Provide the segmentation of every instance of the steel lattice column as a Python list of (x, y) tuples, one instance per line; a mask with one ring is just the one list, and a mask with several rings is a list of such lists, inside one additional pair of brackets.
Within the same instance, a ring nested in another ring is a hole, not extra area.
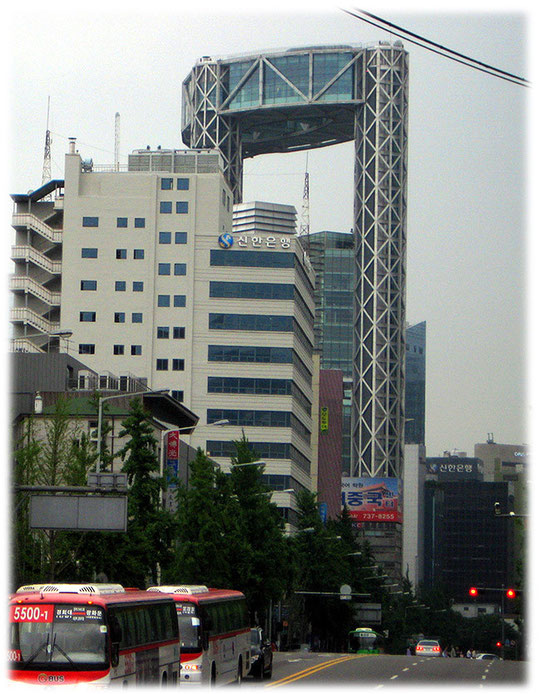
[(393, 46), (381, 46), (366, 52), (364, 78), (364, 104), (355, 110), (355, 208), (356, 270), (353, 378), (352, 475), (379, 477), (401, 475), (403, 455), (404, 395), (406, 220), (407, 86), (408, 77), (407, 56), (403, 49)]

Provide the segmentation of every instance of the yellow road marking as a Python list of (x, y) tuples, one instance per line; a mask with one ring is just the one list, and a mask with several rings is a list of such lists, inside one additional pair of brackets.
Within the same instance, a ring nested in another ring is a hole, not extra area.
[(319, 663), (306, 669), (290, 675), (280, 680), (264, 685), (266, 687), (278, 687), (298, 680), (337, 664), (364, 657), (370, 654), (356, 654), (354, 655), (349, 655), (321, 663)]

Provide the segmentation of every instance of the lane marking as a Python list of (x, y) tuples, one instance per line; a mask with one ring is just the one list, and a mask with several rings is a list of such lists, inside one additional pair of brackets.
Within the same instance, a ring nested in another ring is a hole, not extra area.
[(409, 668), (407, 667), (405, 668), (404, 669), (403, 667), (402, 672), (405, 672), (409, 670)]
[(389, 678), (392, 680), (393, 680), (399, 677), (397, 676), (399, 675), (394, 675)]
[(292, 674), (274, 682), (264, 685), (267, 688), (278, 687), (309, 676), (329, 667), (345, 662), (365, 657), (368, 657), (368, 654), (357, 654), (353, 655), (348, 655), (328, 661), (314, 665), (304, 670)]

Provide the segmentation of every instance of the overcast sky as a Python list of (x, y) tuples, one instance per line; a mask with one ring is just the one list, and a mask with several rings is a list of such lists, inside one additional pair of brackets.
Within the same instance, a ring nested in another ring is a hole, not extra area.
[[(531, 91), (444, 58), (403, 40), (410, 54), (407, 294), (407, 318), (410, 323), (427, 321), (426, 443), (428, 456), (456, 448), (473, 456), (474, 446), (493, 432), (496, 443), (527, 443), (526, 289), (527, 223), (526, 101)], [(329, 4), (316, 3), (308, 13), (306, 3), (272, 4), (272, 12), (247, 12), (242, 5), (217, 4), (231, 8), (228, 14), (209, 13), (201, 2), (198, 12), (182, 13), (159, 1), (144, 4), (144, 12), (131, 2), (129, 12), (113, 2), (92, 4), (97, 10), (80, 12), (64, 2), (11, 7), (9, 15), (8, 130), (7, 194), (37, 188), (41, 183), (48, 96), (51, 100), (52, 177), (62, 178), (68, 137), (75, 136), (80, 154), (100, 165), (113, 163), (115, 112), (120, 112), (121, 165), (133, 149), (144, 147), (180, 148), (181, 84), (201, 55), (218, 57), (308, 45), (358, 44), (397, 39)], [(353, 223), (353, 144), (287, 155), (266, 155), (245, 162), (244, 199), (294, 204), (301, 213), (305, 164), (310, 173), (310, 221), (312, 230), (349, 230)], [(440, 44), (511, 73), (530, 78), (527, 51), (528, 14), (518, 8), (488, 13), (480, 4), (472, 13), (454, 6), (459, 13), (412, 11), (397, 13), (379, 6), (363, 8)]]

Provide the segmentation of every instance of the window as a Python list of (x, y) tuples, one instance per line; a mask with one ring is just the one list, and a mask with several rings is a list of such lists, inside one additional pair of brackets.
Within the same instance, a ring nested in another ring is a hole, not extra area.
[(80, 342), (79, 347), (79, 354), (95, 354), (95, 344), (81, 344)]
[(157, 329), (157, 339), (168, 339), (169, 337), (169, 327), (165, 326), (158, 326)]
[(141, 218), (137, 217), (135, 218), (134, 219), (134, 227), (137, 228), (145, 228), (145, 218)]
[(124, 281), (115, 281), (115, 291), (120, 292), (126, 291), (126, 282)]
[(172, 202), (170, 201), (161, 201), (160, 204), (160, 213), (165, 214), (171, 214), (172, 212)]
[(83, 216), (82, 222), (82, 226), (85, 227), (98, 227), (99, 223), (99, 219), (98, 217), (90, 216)]
[(81, 251), (81, 257), (84, 258), (97, 258), (98, 256), (98, 249), (96, 248), (82, 248)]
[(132, 315), (132, 323), (142, 323), (143, 321), (143, 316), (142, 312), (133, 312)]
[(116, 312), (114, 315), (114, 322), (117, 323), (124, 323), (125, 321), (125, 313), (123, 312)]
[(159, 244), (170, 244), (171, 242), (171, 232), (160, 232), (159, 235)]
[(185, 339), (185, 327), (173, 327), (173, 339)]
[(156, 364), (156, 370), (159, 371), (164, 371), (168, 370), (168, 359), (157, 359)]
[(114, 345), (113, 346), (113, 354), (116, 355), (124, 355), (124, 345), (120, 344), (116, 344)]
[(159, 263), (158, 266), (158, 274), (161, 275), (170, 275), (170, 263)]
[(189, 179), (187, 178), (178, 178), (177, 181), (177, 190), (188, 190), (189, 188)]
[(181, 390), (172, 390), (171, 392), (171, 396), (176, 400), (180, 402), (183, 402), (184, 398), (184, 392)]
[(80, 314), (80, 322), (95, 322), (96, 320), (96, 312), (86, 311), (81, 311)]
[(173, 186), (173, 179), (171, 178), (162, 178), (161, 181), (161, 190), (172, 190)]
[(170, 295), (158, 295), (158, 307), (169, 307), (170, 305)]
[(174, 266), (174, 274), (175, 276), (186, 275), (186, 263), (175, 263)]
[(116, 249), (116, 259), (126, 259), (127, 257), (127, 250), (125, 249)]
[(117, 225), (116, 223), (117, 228), (127, 228), (128, 224), (128, 218), (126, 217), (117, 217)]
[(133, 254), (133, 258), (136, 259), (144, 259), (144, 249), (134, 249)]
[(131, 345), (131, 355), (134, 356), (138, 356), (142, 355), (142, 345)]
[(187, 214), (188, 212), (188, 202), (186, 201), (177, 201), (176, 204), (176, 213), (179, 214)]
[(184, 295), (174, 295), (174, 307), (185, 307), (186, 305), (186, 296)]
[(187, 232), (175, 232), (175, 244), (186, 244), (187, 242)]
[(135, 292), (142, 292), (144, 288), (144, 283), (141, 281), (134, 281), (132, 285), (132, 290)]
[(185, 367), (185, 361), (186, 360), (177, 358), (172, 360), (172, 370), (175, 371), (183, 371)]
[(80, 287), (82, 292), (83, 291), (93, 291), (97, 290), (97, 281), (95, 280), (81, 280)]

